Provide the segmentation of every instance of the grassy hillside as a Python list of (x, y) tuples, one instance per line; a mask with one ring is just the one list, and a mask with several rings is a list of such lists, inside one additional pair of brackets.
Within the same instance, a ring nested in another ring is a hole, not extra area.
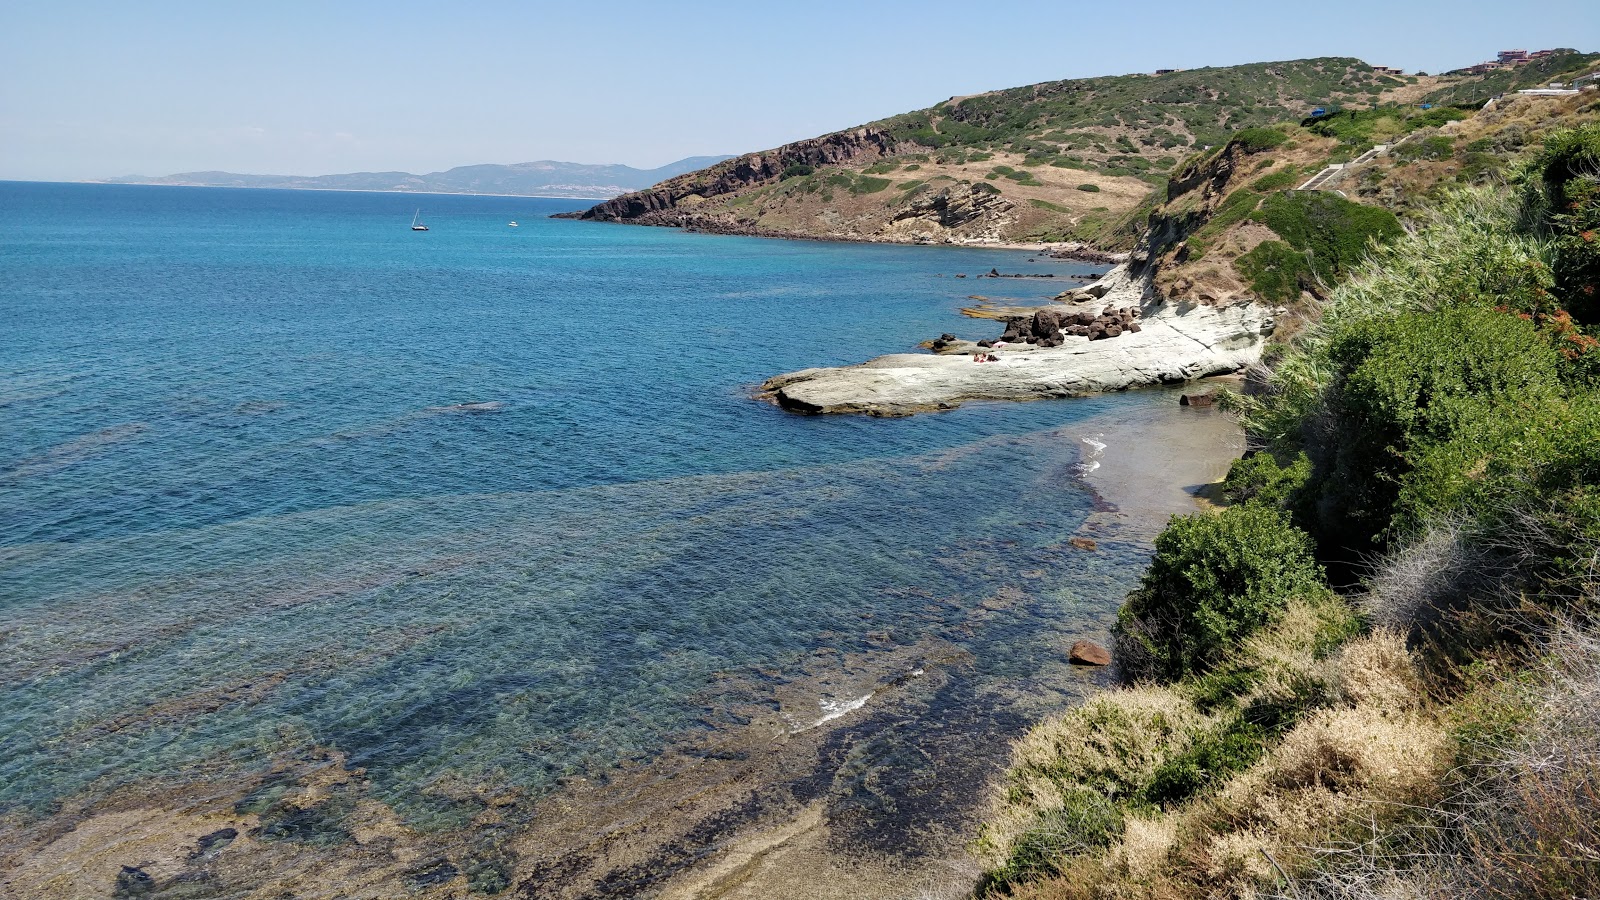
[[(1422, 98), (1453, 89), (1469, 92), (1489, 76), (1391, 77), (1354, 58), (1325, 58), (1051, 82), (963, 97), (826, 136), (733, 159), (595, 207), (585, 217), (728, 232), (910, 242), (1084, 241), (1111, 251), (1131, 249), (1146, 210), (1165, 198), (1167, 180), (1197, 154), (1215, 151), (1236, 134), (1282, 122), (1298, 122), (1319, 106), (1330, 110), (1413, 109)], [(1296, 165), (1310, 166), (1359, 152), (1351, 135), (1328, 137), (1302, 154)], [(1541, 80), (1585, 64), (1589, 57), (1565, 53), (1543, 61), (1527, 77)]]
[[(1157, 288), (1175, 298), (1215, 302), (1244, 298), (1285, 305), (1309, 317), (1365, 253), (1369, 241), (1385, 243), (1398, 237), (1404, 224), (1415, 225), (1443, 194), (1456, 187), (1502, 181), (1509, 166), (1539, 144), (1551, 130), (1600, 120), (1594, 92), (1571, 97), (1508, 96), (1485, 108), (1396, 106), (1350, 111), (1247, 131), (1220, 149), (1194, 156), (1172, 176), (1165, 201), (1153, 208), (1146, 251), (1152, 259)], [(1349, 163), (1380, 142), (1391, 149), (1340, 171), (1317, 192), (1293, 191), (1330, 163)]]
[[(1176, 518), (1158, 539), (1153, 564), (1118, 615), (1116, 659), (1127, 686), (1038, 726), (1018, 744), (979, 843), (990, 861), (978, 894), (1024, 898), (1594, 897), (1600, 878), (1600, 460), (1600, 94), (1540, 107), (1505, 104), (1507, 118), (1445, 133), (1451, 152), (1407, 208), (1412, 232), (1391, 237), (1369, 260), (1329, 274), (1321, 314), (1234, 398), (1255, 449), (1227, 475), (1225, 510)], [(1496, 167), (1474, 170), (1454, 152), (1523, 121), (1542, 123), (1541, 139), (1498, 155)], [(1268, 176), (1250, 170), (1241, 189), (1264, 227), (1289, 243), (1302, 224), (1248, 186)]]

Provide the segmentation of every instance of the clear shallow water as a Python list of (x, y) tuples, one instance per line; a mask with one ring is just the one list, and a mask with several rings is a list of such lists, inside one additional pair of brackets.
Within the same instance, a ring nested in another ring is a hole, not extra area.
[[(1115, 547), (1095, 558), (1063, 547), (1093, 504), (1073, 475), (1081, 422), (1107, 414), (1136, 419), (1169, 399), (1153, 392), (1047, 404), (987, 404), (903, 420), (795, 417), (748, 398), (763, 377), (797, 368), (856, 361), (950, 331), (977, 338), (994, 330), (955, 313), (970, 292), (1033, 300), (1063, 289), (1063, 281), (958, 281), (953, 273), (1088, 271), (1017, 252), (768, 241), (545, 219), (574, 201), (0, 183), (0, 283), (0, 811), (40, 813), (77, 792), (214, 771), (260, 772), (275, 751), (331, 747), (365, 770), (377, 794), (415, 822), (461, 821), (463, 800), (433, 796), (451, 778), (511, 784), (536, 799), (562, 776), (650, 758), (668, 741), (736, 721), (718, 687), (731, 675), (795, 672), (820, 649), (867, 656), (936, 636), (970, 649), (984, 678), (1025, 688), (1058, 649), (1060, 624), (1106, 615), (1134, 577)], [(432, 232), (407, 230), (418, 203)], [(985, 598), (1022, 597), (986, 613)], [(819, 697), (822, 712), (853, 698)]]

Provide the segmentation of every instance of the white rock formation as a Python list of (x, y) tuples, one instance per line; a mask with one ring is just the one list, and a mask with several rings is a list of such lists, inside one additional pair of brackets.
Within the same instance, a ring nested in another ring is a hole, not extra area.
[(763, 394), (789, 410), (814, 413), (859, 413), (893, 416), (951, 407), (970, 399), (1016, 400), (1077, 396), (1157, 383), (1173, 383), (1233, 371), (1259, 361), (1265, 339), (1274, 326), (1270, 310), (1248, 301), (1222, 306), (1170, 302), (1155, 296), (1148, 281), (1131, 276), (1121, 265), (1086, 290), (1100, 305), (1140, 305), (1140, 331), (1100, 340), (1067, 335), (1063, 346), (1043, 349), (1026, 344), (1007, 344), (995, 351), (999, 362), (974, 362), (972, 352), (938, 354), (891, 354), (855, 366), (808, 369), (772, 378), (763, 385)]

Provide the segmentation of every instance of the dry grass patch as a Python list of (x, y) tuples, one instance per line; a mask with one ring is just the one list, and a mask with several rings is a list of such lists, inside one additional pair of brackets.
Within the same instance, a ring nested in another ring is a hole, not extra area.
[[(1398, 632), (1384, 631), (1352, 640), (1326, 658), (1317, 654), (1332, 612), (1298, 600), (1280, 620), (1244, 644), (1255, 682), (1236, 701), (1205, 714), (1196, 703), (1216, 697), (1151, 686), (1115, 691), (1037, 728), (1020, 743), (984, 843), (995, 868), (979, 890), (1045, 900), (1092, 897), (1110, 900), (1256, 896), (1274, 890), (1280, 871), (1303, 872), (1317, 864), (1319, 850), (1356, 839), (1414, 806), (1436, 801), (1450, 756), (1447, 732), (1426, 706), (1421, 680)], [(1303, 715), (1249, 768), (1220, 780), (1215, 788), (1163, 810), (1145, 794), (1164, 764), (1181, 758), (1239, 721), (1234, 717), (1264, 702), (1305, 702), (1308, 690), (1317, 705)], [(1040, 823), (1061, 822), (1060, 812), (1084, 808), (1086, 794), (1120, 803), (1114, 834), (1093, 841), (1039, 841)]]

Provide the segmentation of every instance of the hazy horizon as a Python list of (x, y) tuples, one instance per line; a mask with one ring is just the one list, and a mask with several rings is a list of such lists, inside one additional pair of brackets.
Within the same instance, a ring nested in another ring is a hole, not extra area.
[(0, 179), (69, 181), (206, 171), (303, 176), (384, 171), (431, 173), (466, 165), (549, 160), (650, 169), (687, 157), (760, 150), (937, 103), (945, 98), (1051, 80), (1323, 56), (1355, 56), (1373, 64), (1436, 72), (1491, 58), (1499, 48), (1600, 47), (1600, 19), (1583, 0), (1556, 0), (1532, 15), (1506, 19), (1503, 5), (1484, 2), (1385, 4), (1364, 0), (1342, 5), (1337, 16), (1258, 0), (1207, 7), (1157, 0), (1131, 18), (1120, 8), (1019, 3), (809, 4), (804, 9), (623, 2), (596, 7), (496, 0), (462, 9), (419, 3), (288, 4), (238, 9), (186, 1), (146, 7), (98, 2), (68, 2), (0, 10), (0, 44), (12, 75), (0, 85)]
[[(367, 172), (406, 172), (417, 175), (439, 174), (456, 169), (487, 165), (508, 167), (544, 163), (601, 168), (614, 166), (630, 168), (641, 171), (653, 171), (688, 159), (725, 157), (733, 154), (699, 153), (668, 160), (658, 165), (644, 166), (634, 166), (624, 163), (545, 159), (531, 159), (512, 162), (483, 161), (477, 162), (466, 162), (445, 168), (420, 172), (397, 169), (374, 169), (352, 170), (345, 172), (241, 172), (223, 169), (196, 169), (173, 172), (123, 172), (99, 177), (105, 179), (134, 176), (143, 177), (165, 177), (174, 175), (222, 172), (229, 174), (268, 177), (298, 177), (311, 178)], [(96, 179), (74, 179), (79, 180), (100, 180)]]

